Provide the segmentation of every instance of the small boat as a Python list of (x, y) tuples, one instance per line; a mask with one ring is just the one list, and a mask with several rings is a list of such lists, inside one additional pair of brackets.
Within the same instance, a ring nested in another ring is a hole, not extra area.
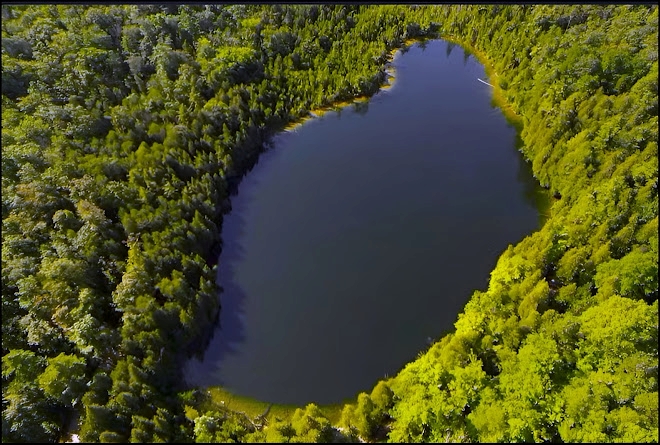
[(494, 87), (493, 85), (479, 78), (477, 78), (477, 80), (483, 83), (492, 87)]

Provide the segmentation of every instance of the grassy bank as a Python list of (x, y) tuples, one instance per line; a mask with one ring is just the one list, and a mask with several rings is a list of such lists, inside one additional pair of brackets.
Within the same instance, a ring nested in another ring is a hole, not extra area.
[[(242, 412), (252, 418), (262, 415), (270, 406), (267, 417), (268, 421), (290, 419), (297, 408), (304, 408), (304, 406), (279, 404), (272, 404), (254, 399), (249, 397), (237, 395), (219, 386), (206, 388), (208, 397), (199, 407), (201, 412), (213, 411), (219, 408), (226, 408), (238, 412)], [(320, 405), (319, 407), (322, 413), (334, 424), (339, 423), (342, 408), (345, 404), (334, 404), (330, 405)], [(355, 403), (353, 399), (344, 403)]]

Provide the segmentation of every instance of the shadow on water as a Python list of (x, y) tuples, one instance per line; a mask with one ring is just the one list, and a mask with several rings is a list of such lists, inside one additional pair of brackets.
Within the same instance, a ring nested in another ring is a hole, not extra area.
[[(540, 229), (548, 218), (553, 199), (549, 191), (541, 187), (537, 178), (535, 176), (531, 164), (524, 153), (525, 144), (521, 137), (523, 126), (522, 120), (513, 117), (504, 112), (496, 97), (491, 95), (490, 107), (492, 115), (503, 115), (510, 126), (515, 129), (515, 141), (513, 147), (516, 151), (519, 158), (518, 167), (517, 180), (523, 187), (523, 195), (527, 203), (538, 211), (538, 225)], [(463, 54), (467, 54), (469, 50), (465, 49)], [(475, 56), (475, 61), (479, 63)]]
[(429, 40), (421, 40), (417, 42), (416, 43), (416, 47), (421, 49), (423, 53), (426, 49), (427, 48)]
[(366, 101), (362, 102), (357, 102), (353, 104), (353, 110), (356, 114), (361, 115), (363, 116), (367, 114), (369, 109), (369, 101)]
[(550, 194), (547, 190), (542, 189), (539, 185), (538, 181), (533, 174), (530, 164), (519, 149), (524, 145), (518, 133), (516, 136), (516, 148), (521, 159), (518, 165), (517, 181), (523, 186), (523, 195), (527, 203), (534, 208), (538, 210), (538, 220), (539, 228), (543, 225), (548, 218), (548, 214), (552, 201)]
[(216, 282), (218, 286), (220, 310), (214, 324), (208, 328), (212, 332), (202, 348), (185, 365), (184, 376), (188, 387), (224, 385), (220, 371), (222, 361), (228, 356), (237, 354), (241, 345), (246, 341), (246, 330), (244, 320), (247, 295), (236, 279), (237, 266), (246, 258), (246, 251), (240, 240), (244, 239), (246, 224), (246, 211), (250, 206), (252, 199), (248, 186), (239, 187), (246, 175), (258, 167), (262, 168), (268, 163), (269, 155), (278, 141), (284, 138), (285, 134), (280, 134), (269, 138), (264, 143), (260, 155), (253, 159), (243, 176), (228, 181), (228, 190), (231, 203), (228, 211), (223, 217), (221, 228), (221, 247), (217, 263)]
[[(543, 225), (548, 217), (549, 209), (552, 203), (552, 198), (549, 192), (541, 188), (538, 181), (534, 175), (529, 161), (527, 160), (523, 151), (524, 143), (521, 137), (523, 125), (521, 120), (508, 115), (503, 110), (500, 103), (492, 93), (492, 87), (481, 85), (491, 96), (490, 104), (492, 116), (504, 116), (507, 122), (515, 131), (515, 141), (513, 146), (519, 159), (518, 166), (517, 179), (523, 188), (523, 195), (525, 200), (529, 205), (538, 210), (539, 216), (539, 228)], [(463, 63), (465, 67), (472, 57), (472, 61), (483, 67), (481, 63), (470, 49), (458, 46), (463, 56)], [(446, 52), (446, 56), (448, 59), (456, 45), (447, 41)], [(484, 79), (487, 74), (484, 72)]]
[[(233, 206), (229, 214), (225, 216), (222, 227), (222, 238), (224, 242), (218, 261), (218, 272), (215, 280), (219, 287), (220, 304), (221, 308), (215, 325), (209, 328), (213, 330), (208, 342), (196, 357), (190, 359), (186, 365), (185, 370), (186, 384), (190, 386), (198, 386), (202, 383), (209, 386), (217, 383), (221, 375), (217, 372), (220, 363), (226, 356), (237, 353), (241, 343), (245, 341), (245, 326), (243, 320), (245, 309), (246, 294), (237, 283), (235, 277), (235, 265), (240, 263), (245, 257), (245, 250), (238, 240), (242, 239), (245, 225), (245, 219), (241, 212), (241, 206)], [(233, 201), (237, 201), (238, 194), (234, 194)]]
[[(462, 48), (463, 54), (463, 65), (466, 66), (472, 55), (472, 53), (468, 50), (470, 49)], [(476, 58), (472, 58), (475, 59), (476, 62)]]
[[(521, 121), (511, 119), (505, 115), (507, 121), (515, 130), (515, 139), (514, 148), (519, 156), (517, 180), (523, 187), (523, 195), (527, 203), (538, 211), (538, 218), (539, 229), (549, 217), (549, 210), (552, 204), (552, 197), (549, 191), (541, 187), (538, 180), (534, 175), (530, 161), (526, 157), (524, 153), (525, 144), (521, 137), (523, 126)], [(502, 110), (493, 97), (491, 104), (495, 112), (502, 114)]]
[(446, 58), (449, 58), (453, 50), (457, 45), (451, 42), (447, 41), (446, 48)]

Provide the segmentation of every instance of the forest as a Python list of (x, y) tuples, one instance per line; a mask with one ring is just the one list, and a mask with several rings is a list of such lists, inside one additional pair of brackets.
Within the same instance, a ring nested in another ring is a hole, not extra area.
[[(2, 6), (2, 441), (6, 442), (58, 442), (77, 434), (82, 442), (426, 442), (658, 442), (658, 8), (654, 5), (386, 5), (92, 5)], [(222, 290), (215, 281), (223, 215), (231, 208), (230, 196), (274, 134), (315, 109), (376, 92), (384, 82), (389, 53), (410, 39), (444, 38), (462, 45), (486, 64), (496, 97), (520, 131), (521, 149), (540, 184), (556, 196), (544, 226), (501, 254), (486, 289), (475, 289), (454, 327), (393, 377), (379, 382), (344, 407), (335, 425), (312, 403), (287, 418), (254, 419), (210, 401), (203, 387), (189, 392), (181, 387), (183, 362), (191, 351), (203, 350), (222, 306)]]

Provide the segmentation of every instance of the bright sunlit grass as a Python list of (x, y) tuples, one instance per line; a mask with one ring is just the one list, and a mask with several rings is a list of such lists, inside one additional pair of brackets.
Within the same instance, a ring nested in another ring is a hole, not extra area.
[[(202, 406), (205, 411), (211, 410), (215, 407), (224, 407), (234, 411), (242, 412), (253, 418), (257, 417), (264, 413), (270, 404), (266, 402), (259, 401), (248, 397), (236, 395), (221, 387), (207, 387), (210, 400)], [(272, 404), (267, 417), (269, 421), (278, 418), (282, 420), (291, 418), (297, 408), (305, 409), (305, 406), (292, 405)], [(335, 404), (331, 405), (319, 405), (321, 412), (329, 419), (332, 424), (337, 424), (339, 421), (343, 404)]]

